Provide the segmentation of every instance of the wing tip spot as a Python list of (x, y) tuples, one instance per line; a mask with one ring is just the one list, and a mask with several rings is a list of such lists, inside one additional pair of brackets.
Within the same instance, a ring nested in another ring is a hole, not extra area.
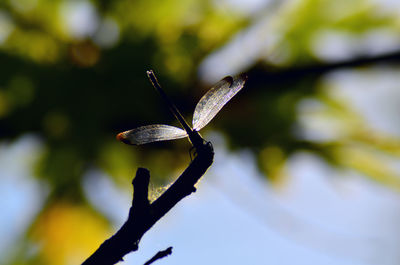
[(127, 138), (125, 134), (125, 132), (120, 132), (122, 133), (117, 134), (116, 138), (117, 140), (122, 142), (126, 144), (132, 145), (132, 144)]

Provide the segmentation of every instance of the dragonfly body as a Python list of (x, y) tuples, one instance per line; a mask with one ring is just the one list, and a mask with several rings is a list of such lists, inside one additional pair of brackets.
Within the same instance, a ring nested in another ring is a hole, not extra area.
[(154, 87), (155, 87), (169, 107), (171, 111), (179, 122), (186, 132), (189, 139), (193, 146), (197, 148), (200, 146), (205, 143), (205, 141), (198, 132), (192, 129), (188, 124), (181, 113), (180, 113), (178, 109), (173, 103), (162, 89), (157, 80), (152, 70), (148, 71), (147, 70), (147, 74)]
[(168, 125), (152, 125), (144, 126), (120, 133), (117, 135), (117, 139), (127, 144), (138, 145), (152, 142), (176, 139), (188, 137), (193, 146), (197, 149), (201, 148), (206, 142), (201, 136), (198, 131), (208, 124), (221, 109), (244, 85), (248, 77), (244, 74), (233, 77), (226, 77), (213, 86), (200, 100), (195, 109), (193, 120), (193, 128), (188, 125), (188, 124), (177, 108), (172, 102), (162, 89), (157, 80), (152, 70), (147, 71), (148, 76), (153, 85), (158, 91), (169, 107), (171, 111), (180, 123), (184, 130)]

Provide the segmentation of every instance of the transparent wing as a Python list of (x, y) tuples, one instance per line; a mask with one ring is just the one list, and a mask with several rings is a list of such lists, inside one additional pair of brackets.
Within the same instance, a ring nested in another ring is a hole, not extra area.
[(117, 139), (127, 144), (136, 145), (140, 145), (153, 142), (177, 139), (186, 137), (187, 133), (183, 130), (179, 128), (171, 126), (165, 125), (160, 125), (151, 125), (139, 127), (131, 130), (120, 133), (117, 135)]
[(241, 90), (248, 77), (244, 74), (233, 77), (226, 77), (217, 83), (201, 98), (196, 107), (194, 112), (193, 119), (193, 129), (199, 130), (209, 123), (222, 108), (237, 92)]

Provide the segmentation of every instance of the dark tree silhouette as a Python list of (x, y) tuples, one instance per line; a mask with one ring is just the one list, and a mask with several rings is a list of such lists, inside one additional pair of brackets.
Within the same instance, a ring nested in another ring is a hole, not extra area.
[[(134, 192), (132, 204), (129, 213), (128, 219), (119, 230), (110, 238), (103, 243), (82, 265), (105, 265), (114, 264), (123, 260), (123, 256), (132, 251), (138, 250), (140, 240), (145, 233), (173, 207), (181, 200), (185, 197), (196, 191), (195, 184), (201, 178), (212, 163), (214, 154), (211, 143), (204, 143), (201, 147), (196, 150), (197, 155), (177, 180), (156, 200), (150, 204), (148, 198), (148, 188), (150, 177), (150, 172), (144, 168), (139, 168), (136, 173), (136, 177), (132, 181)], [(155, 256), (149, 261), (163, 257), (169, 252), (167, 251)]]

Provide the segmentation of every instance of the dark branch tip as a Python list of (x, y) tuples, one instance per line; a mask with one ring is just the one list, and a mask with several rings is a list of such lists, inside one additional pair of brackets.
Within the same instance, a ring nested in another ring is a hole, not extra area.
[(138, 168), (136, 174), (135, 178), (132, 180), (132, 184), (135, 185), (137, 184), (135, 183), (141, 182), (150, 178), (150, 171), (148, 169), (144, 168)]

